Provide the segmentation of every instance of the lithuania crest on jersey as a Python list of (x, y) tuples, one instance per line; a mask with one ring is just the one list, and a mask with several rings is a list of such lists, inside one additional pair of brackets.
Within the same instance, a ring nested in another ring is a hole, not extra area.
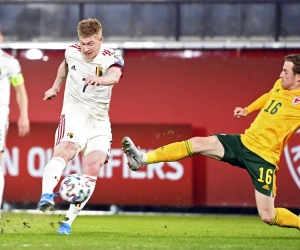
[(290, 140), (290, 143), (285, 147), (284, 152), (284, 153), (288, 167), (288, 168), (293, 179), (299, 189), (300, 189), (300, 145), (299, 141), (300, 137), (300, 131), (298, 131), (295, 135), (294, 133), (292, 140)]

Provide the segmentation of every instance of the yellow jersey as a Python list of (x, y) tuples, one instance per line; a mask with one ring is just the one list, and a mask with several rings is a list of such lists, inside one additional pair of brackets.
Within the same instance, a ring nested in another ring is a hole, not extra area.
[(252, 103), (252, 104), (245, 108), (250, 113), (260, 110), (258, 115), (249, 128), (245, 130), (244, 134), (240, 135), (243, 145), (267, 161), (277, 166), (277, 171), (281, 155), (290, 138), (300, 127), (300, 89), (288, 91), (282, 88), (282, 80), (278, 79), (269, 93), (265, 94)]

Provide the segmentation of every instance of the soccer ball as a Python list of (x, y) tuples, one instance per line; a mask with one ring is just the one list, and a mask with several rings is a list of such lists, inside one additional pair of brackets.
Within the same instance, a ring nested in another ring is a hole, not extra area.
[(67, 176), (62, 180), (60, 187), (60, 195), (63, 200), (69, 203), (74, 204), (78, 204), (84, 202), (88, 197), (90, 193), (90, 190), (91, 182), (96, 181), (80, 174), (72, 174)]

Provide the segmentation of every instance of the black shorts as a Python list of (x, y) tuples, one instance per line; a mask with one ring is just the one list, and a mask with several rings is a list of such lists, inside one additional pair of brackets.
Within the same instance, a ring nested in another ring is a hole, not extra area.
[(227, 134), (216, 134), (216, 135), (223, 146), (225, 151), (224, 156), (221, 161), (226, 162), (230, 164), (247, 170), (251, 177), (254, 186), (257, 191), (265, 195), (270, 196), (272, 195), (276, 196), (276, 181), (275, 172), (276, 166), (268, 162), (244, 146), (242, 142), (239, 134), (225, 135)]

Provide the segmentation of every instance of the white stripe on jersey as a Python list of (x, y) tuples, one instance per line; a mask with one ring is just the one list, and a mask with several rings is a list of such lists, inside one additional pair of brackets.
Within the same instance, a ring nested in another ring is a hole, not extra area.
[(94, 87), (89, 85), (83, 93), (84, 83), (83, 79), (90, 75), (95, 75), (99, 72), (98, 76), (105, 75), (110, 67), (114, 64), (124, 69), (124, 61), (121, 55), (117, 54), (113, 49), (103, 48), (102, 46), (98, 54), (94, 59), (90, 60), (85, 59), (81, 53), (79, 45), (75, 44), (67, 48), (65, 52), (65, 56), (68, 67), (68, 76), (67, 76), (62, 114), (70, 114), (100, 119), (104, 120), (108, 119), (108, 114), (113, 86), (98, 86)]

